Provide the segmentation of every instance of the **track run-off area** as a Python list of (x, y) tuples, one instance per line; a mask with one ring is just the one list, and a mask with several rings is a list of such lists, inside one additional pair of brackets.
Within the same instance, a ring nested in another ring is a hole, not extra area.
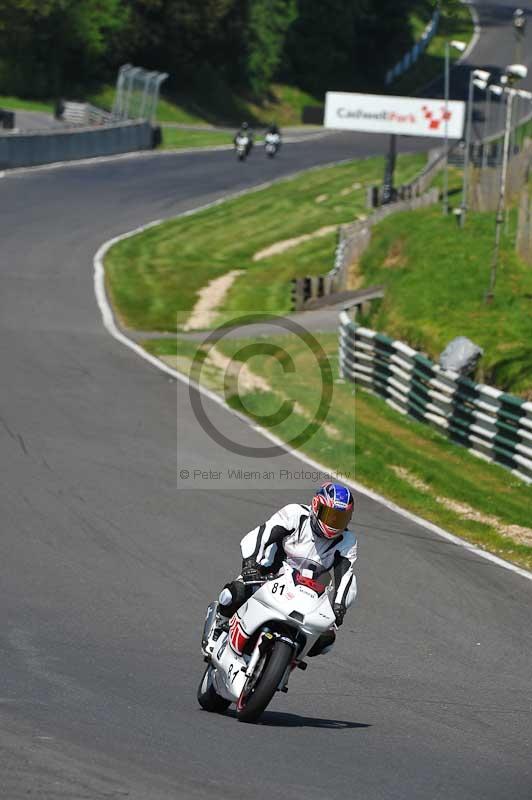
[[(226, 468), (228, 455), (202, 431), (190, 406), (187, 386), (146, 363), (106, 332), (93, 289), (93, 257), (103, 242), (152, 220), (170, 217), (241, 190), (314, 165), (385, 152), (388, 140), (345, 134), (285, 145), (279, 159), (266, 160), (259, 150), (242, 166), (227, 152), (143, 156), (7, 175), (0, 181), (1, 242), (0, 305), (2, 388), (0, 395), (0, 502), (3, 516), (0, 543), (0, 798), (82, 798), (350, 798), (422, 800), (529, 800), (532, 795), (532, 581), (444, 539), (364, 495), (358, 495), (354, 526), (359, 537), (358, 598), (341, 630), (333, 653), (311, 661), (308, 671), (292, 676), (289, 693), (275, 698), (259, 726), (243, 726), (233, 717), (202, 713), (195, 696), (202, 668), (199, 644), (205, 606), (238, 568), (240, 537), (287, 501), (307, 502), (316, 484), (311, 478), (287, 483), (286, 489), (176, 489), (176, 427), (178, 414), (180, 459), (190, 453), (214, 470)], [(492, 61), (505, 65), (512, 44), (493, 23), (470, 56), (479, 65)], [(213, 403), (209, 413), (226, 432), (263, 447), (263, 437), (246, 422)], [(288, 454), (276, 459), (275, 466), (296, 473), (306, 465)], [(432, 145), (414, 140), (403, 143), (410, 149)]]

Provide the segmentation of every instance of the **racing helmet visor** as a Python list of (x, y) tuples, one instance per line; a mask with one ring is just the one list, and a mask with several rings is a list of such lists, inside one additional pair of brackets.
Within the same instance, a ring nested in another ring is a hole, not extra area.
[(329, 528), (340, 531), (343, 531), (348, 525), (352, 515), (352, 509), (337, 509), (321, 504), (320, 505), (317, 511), (317, 519)]

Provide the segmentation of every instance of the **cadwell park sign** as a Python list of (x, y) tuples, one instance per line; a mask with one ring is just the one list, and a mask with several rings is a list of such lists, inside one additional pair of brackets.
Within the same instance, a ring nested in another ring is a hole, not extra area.
[(327, 92), (325, 105), (324, 126), (328, 128), (375, 133), (418, 136), (458, 139), (462, 137), (465, 112), (465, 103), (461, 101), (448, 101), (447, 113), (444, 100), (386, 95), (334, 92)]

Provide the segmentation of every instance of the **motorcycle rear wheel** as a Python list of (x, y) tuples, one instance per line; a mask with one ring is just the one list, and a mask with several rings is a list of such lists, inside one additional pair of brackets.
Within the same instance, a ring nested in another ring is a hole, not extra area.
[(273, 697), (290, 661), (293, 656), (293, 648), (286, 642), (277, 640), (267, 661), (262, 674), (249, 695), (245, 694), (246, 686), (237, 704), (237, 718), (243, 722), (255, 722), (264, 711)]
[(199, 685), (197, 695), (198, 702), (203, 709), (210, 712), (222, 713), (226, 711), (231, 702), (217, 694), (212, 683), (211, 674), (213, 668), (210, 663), (206, 668)]

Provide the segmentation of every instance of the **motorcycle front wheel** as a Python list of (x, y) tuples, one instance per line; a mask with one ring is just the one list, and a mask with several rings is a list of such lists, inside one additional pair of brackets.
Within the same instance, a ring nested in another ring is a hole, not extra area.
[(271, 700), (293, 656), (293, 649), (291, 645), (281, 640), (276, 640), (263, 668), (262, 672), (257, 681), (249, 691), (245, 685), (237, 704), (237, 718), (243, 722), (254, 722), (261, 716)]
[(213, 667), (209, 663), (203, 675), (198, 688), (197, 697), (200, 706), (205, 710), (211, 712), (223, 713), (230, 706), (230, 701), (217, 694), (212, 683), (212, 675)]

